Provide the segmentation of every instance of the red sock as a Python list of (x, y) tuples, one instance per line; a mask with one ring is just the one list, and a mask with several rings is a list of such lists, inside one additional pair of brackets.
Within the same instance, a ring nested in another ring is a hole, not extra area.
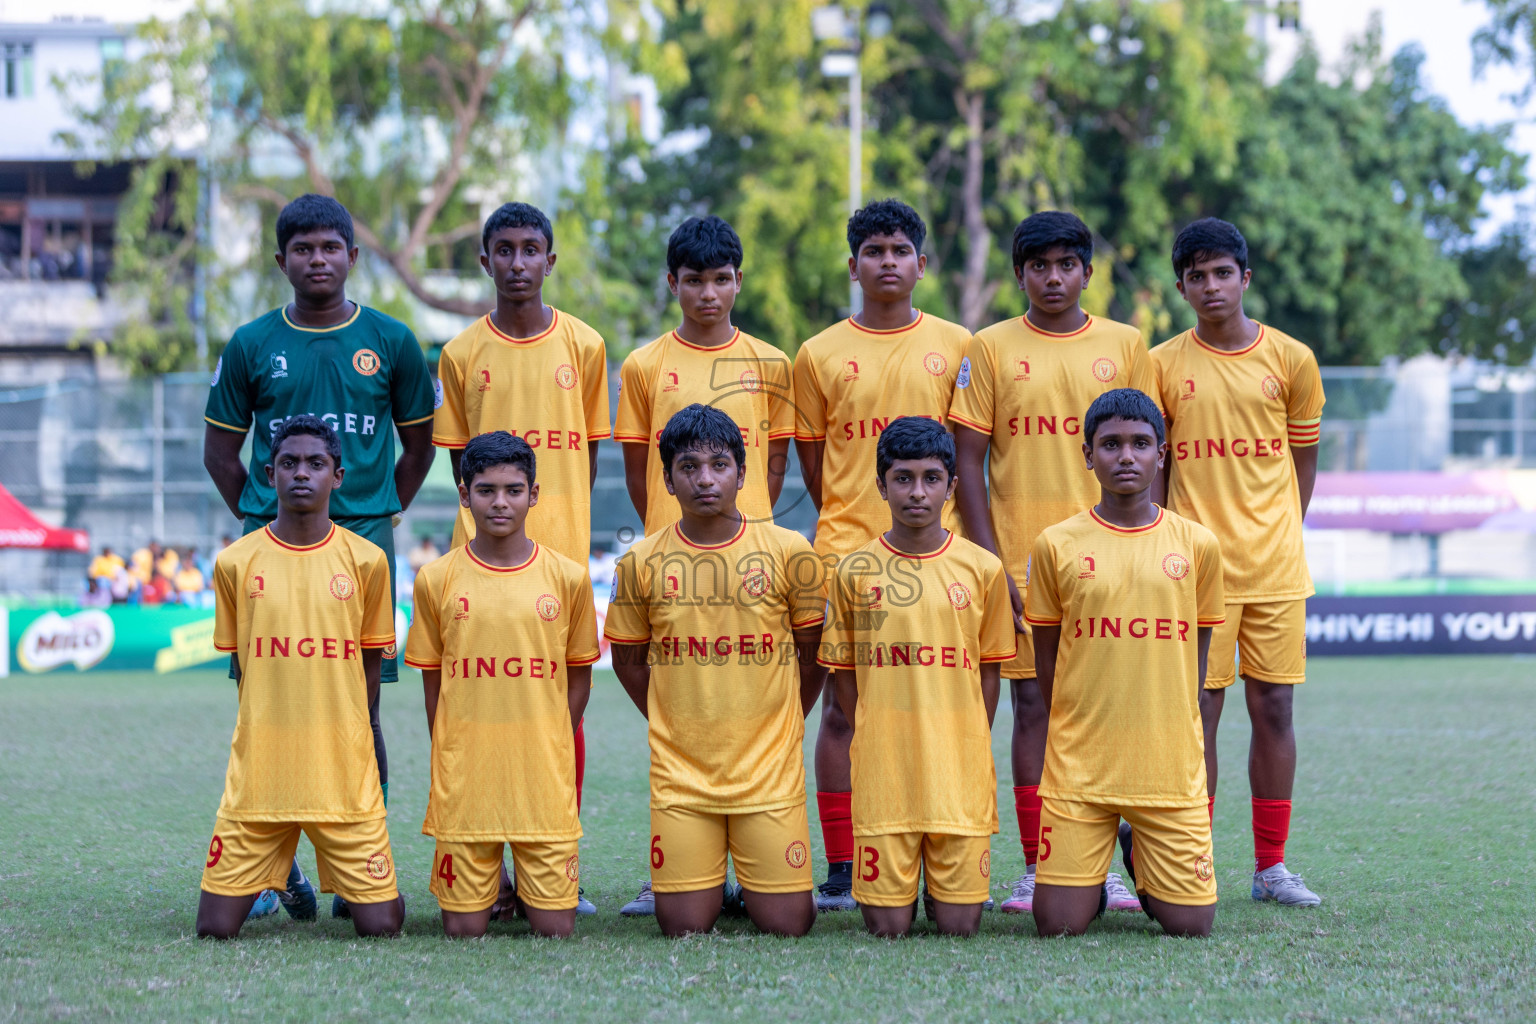
[(1037, 862), (1042, 801), (1038, 794), (1038, 786), (1013, 786), (1021, 839), (1026, 865), (1033, 865)]
[(817, 795), (818, 808), (827, 860), (832, 863), (853, 861), (855, 846), (851, 818), (851, 792), (833, 792), (819, 791)]
[(581, 804), (586, 756), (586, 747), (584, 735), (584, 719), (578, 721), (574, 735), (576, 780), (576, 793), (579, 813)]
[(1211, 795), (1208, 799), (1208, 815), (1213, 825), (1214, 819), (1214, 807), (1215, 797)]
[(1254, 840), (1256, 871), (1261, 871), (1283, 861), (1285, 844), (1288, 836), (1292, 805), (1291, 800), (1276, 800), (1252, 798), (1252, 824)]

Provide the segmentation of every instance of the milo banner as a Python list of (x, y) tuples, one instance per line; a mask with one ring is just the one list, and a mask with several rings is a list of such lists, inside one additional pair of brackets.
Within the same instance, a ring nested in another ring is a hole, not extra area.
[(1309, 656), (1352, 655), (1536, 653), (1536, 594), (1450, 594), (1446, 595), (1359, 597), (1311, 597), (1307, 603), (1307, 639)]
[[(214, 615), (212, 610), (170, 606), (148, 607), (114, 606), (103, 609), (54, 608), (50, 609), (11, 609), (0, 618), (0, 648), (7, 653), (10, 673), (45, 673), (57, 670), (104, 669), (166, 673), (227, 660), (213, 645)], [(403, 642), (408, 624), (406, 612), (397, 608), (395, 629)], [(0, 676), (7, 674), (6, 659), (0, 659)]]

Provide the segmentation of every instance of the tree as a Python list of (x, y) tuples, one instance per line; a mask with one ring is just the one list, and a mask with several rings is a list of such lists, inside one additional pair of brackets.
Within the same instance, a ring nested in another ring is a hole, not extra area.
[[(587, 30), (585, 7), (573, 0), (408, 0), (314, 13), (304, 0), (202, 0), (175, 23), (150, 22), (143, 27), (144, 54), (101, 76), (101, 103), (78, 112), (85, 129), (75, 141), (142, 162), (133, 197), (122, 206), (117, 278), (151, 301), (154, 329), (118, 337), (113, 348), (144, 369), (163, 369), (186, 363), (191, 344), (184, 299), (195, 253), (191, 223), (199, 182), (188, 155), (188, 140), (203, 150), (207, 172), (226, 197), (256, 203), (265, 240), (277, 208), (301, 191), (339, 196), (352, 212), (359, 243), (384, 265), (375, 301), (407, 314), (411, 300), (432, 309), (468, 316), (484, 312), (489, 287), (475, 277), (482, 209), (500, 202), (513, 184), (535, 196), (561, 193), (539, 154), (563, 133), (581, 89), (561, 57), (568, 36)], [(150, 201), (165, 181), (171, 182), (168, 201)], [(255, 246), (258, 264), (271, 260), (265, 244)]]
[(1270, 93), (1267, 116), (1254, 121), (1241, 145), (1241, 167), (1228, 188), (1210, 193), (1208, 211), (1230, 217), (1245, 230), (1256, 269), (1251, 311), (1311, 344), (1324, 363), (1366, 365), (1390, 354), (1410, 355), (1433, 346), (1443, 309), (1469, 297), (1456, 257), (1471, 241), (1487, 195), (1523, 187), (1525, 159), (1508, 149), (1508, 128), (1470, 128), (1460, 124), (1442, 99), (1428, 94), (1421, 77), (1422, 53), (1408, 46), (1389, 59), (1382, 56), (1379, 22), (1351, 49), (1335, 81), (1324, 75), (1315, 51), (1306, 47), (1286, 77)]

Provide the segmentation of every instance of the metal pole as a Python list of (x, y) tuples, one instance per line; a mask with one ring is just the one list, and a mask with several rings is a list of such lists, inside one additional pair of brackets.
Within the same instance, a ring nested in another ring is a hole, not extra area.
[(151, 535), (153, 539), (163, 542), (165, 538), (165, 512), (164, 491), (165, 477), (164, 444), (165, 426), (164, 422), (165, 410), (164, 379), (158, 375), (152, 382), (152, 509)]
[(206, 273), (204, 262), (209, 252), (210, 188), (206, 154), (200, 151), (196, 161), (196, 172), (198, 176), (195, 232), (196, 236), (196, 248), (194, 254), (194, 275), (192, 303), (192, 317), (198, 369), (207, 369), (208, 346), (206, 322)]
[[(861, 51), (855, 51), (853, 71), (849, 78), (849, 101), (850, 105), (849, 124), (849, 208), (850, 216), (862, 206), (862, 136), (863, 124), (862, 101)], [(862, 291), (856, 281), (850, 283), (850, 315), (856, 315), (862, 310)]]

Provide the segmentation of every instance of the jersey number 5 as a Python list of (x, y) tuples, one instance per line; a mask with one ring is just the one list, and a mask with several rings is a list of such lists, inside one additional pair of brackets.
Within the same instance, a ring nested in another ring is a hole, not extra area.
[(453, 854), (444, 854), (440, 860), (436, 875), (445, 881), (447, 887), (452, 888), (457, 876), (453, 869)]
[(878, 865), (879, 857), (879, 849), (867, 847), (860, 847), (860, 861), (863, 868), (859, 880), (866, 882), (875, 882), (879, 877), (880, 873)]
[(1041, 828), (1040, 841), (1039, 860), (1043, 861), (1050, 858), (1052, 846), (1049, 838), (1049, 834), (1052, 830), (1052, 826), (1045, 826)]

